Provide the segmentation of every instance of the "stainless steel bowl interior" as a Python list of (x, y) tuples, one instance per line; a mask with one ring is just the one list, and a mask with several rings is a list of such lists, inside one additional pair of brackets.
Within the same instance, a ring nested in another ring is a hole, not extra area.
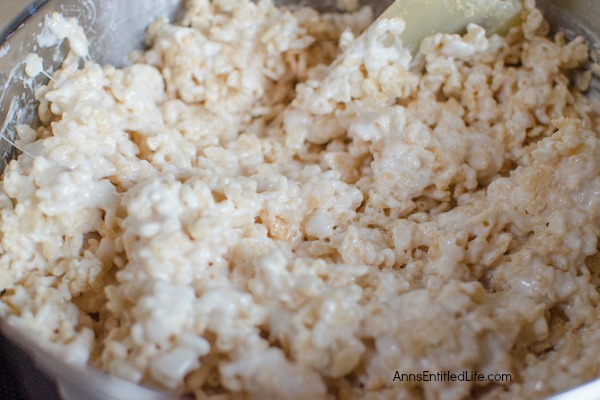
[[(93, 60), (102, 64), (125, 65), (130, 52), (143, 46), (144, 31), (149, 23), (160, 16), (176, 17), (181, 0), (30, 0), (1, 0), (0, 5), (0, 134), (13, 139), (15, 126), (21, 123), (35, 124), (36, 104), (34, 100), (33, 87), (47, 78), (40, 76), (33, 82), (25, 76), (22, 61), (27, 54), (34, 51), (43, 57), (45, 70), (52, 71), (58, 67), (65, 53), (65, 48), (40, 48), (36, 42), (36, 35), (41, 31), (45, 17), (55, 11), (71, 17), (77, 17), (90, 39), (91, 55)], [(167, 399), (173, 396), (142, 388), (100, 372), (92, 368), (75, 368), (40, 350), (33, 338), (16, 331), (0, 319), (0, 331), (28, 353), (35, 363), (53, 379), (57, 380), (64, 399)], [(597, 0), (537, 0), (554, 30), (564, 30), (570, 37), (581, 34), (589, 40), (594, 61), (600, 60), (600, 9), (597, 5)], [(335, 0), (283, 0), (278, 3), (308, 5), (322, 10), (335, 8)], [(0, 171), (13, 155), (13, 148), (5, 139), (0, 144)], [(392, 0), (361, 1), (372, 4), (376, 13), (381, 13)], [(593, 84), (592, 92), (600, 93), (600, 84), (597, 79)]]

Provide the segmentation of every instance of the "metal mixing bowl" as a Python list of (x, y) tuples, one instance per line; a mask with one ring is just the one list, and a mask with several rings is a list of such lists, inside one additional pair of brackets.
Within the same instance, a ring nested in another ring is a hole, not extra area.
[[(0, 0), (0, 134), (10, 138), (14, 137), (14, 127), (21, 123), (35, 123), (36, 106), (31, 83), (23, 79), (23, 59), (28, 53), (35, 51), (44, 58), (44, 66), (46, 70), (56, 69), (65, 53), (65, 48), (37, 49), (35, 37), (40, 32), (45, 16), (55, 11), (78, 18), (90, 39), (92, 59), (102, 64), (109, 63), (118, 66), (126, 65), (128, 55), (131, 51), (142, 46), (144, 31), (150, 22), (160, 16), (176, 17), (181, 0)], [(35, 369), (41, 370), (52, 382), (56, 382), (61, 398), (76, 400), (142, 399), (149, 400), (174, 398), (170, 395), (150, 390), (113, 377), (92, 368), (80, 368), (71, 366), (42, 351), (32, 338), (16, 331), (0, 319), (0, 332), (16, 345), (10, 353), (15, 362), (19, 364), (33, 394), (36, 382), (47, 383)], [(581, 34), (587, 37), (592, 48), (592, 55), (598, 60), (600, 41), (600, 9), (597, 5), (598, 0), (538, 0), (554, 30), (563, 30), (570, 36)], [(334, 8), (335, 0), (284, 0), (279, 3), (302, 3), (322, 10)], [(0, 171), (13, 154), (13, 149), (5, 140), (0, 145)], [(392, 0), (361, 1), (372, 4), (377, 14), (382, 12)], [(591, 91), (600, 93), (600, 84), (595, 80)], [(38, 76), (37, 83), (43, 82), (44, 76)]]

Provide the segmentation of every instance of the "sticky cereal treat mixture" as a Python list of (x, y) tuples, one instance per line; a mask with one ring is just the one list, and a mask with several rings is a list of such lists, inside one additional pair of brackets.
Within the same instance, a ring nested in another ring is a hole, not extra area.
[[(577, 75), (589, 56), (584, 39), (552, 35), (538, 8), (527, 0), (521, 24), (504, 36), (486, 36), (482, 28), (471, 24), (464, 35), (436, 34), (424, 40), (414, 58), (398, 41), (383, 40), (404, 30), (402, 20), (374, 20), (369, 7), (345, 14), (320, 14), (308, 8), (278, 8), (269, 0), (191, 0), (184, 18), (173, 24), (159, 19), (147, 29), (147, 50), (132, 55), (132, 65), (122, 69), (90, 63), (82, 30), (58, 14), (50, 19), (54, 35), (70, 42), (72, 50), (48, 84), (37, 89), (41, 127), (19, 126), (17, 144), (25, 150), (4, 172), (0, 194), (0, 315), (43, 342), (46, 348), (73, 363), (88, 363), (126, 380), (204, 399), (536, 399), (563, 390), (600, 375), (600, 259), (597, 248), (600, 225), (600, 143), (594, 110)], [(487, 376), (484, 381), (402, 381), (394, 375), (423, 373), (476, 371)], [(489, 374), (510, 374), (509, 381), (488, 380)]]

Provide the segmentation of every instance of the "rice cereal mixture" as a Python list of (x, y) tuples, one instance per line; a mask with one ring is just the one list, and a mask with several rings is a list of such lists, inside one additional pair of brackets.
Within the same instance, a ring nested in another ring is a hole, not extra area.
[[(536, 399), (600, 376), (600, 274), (597, 240), (600, 233), (600, 139), (591, 100), (584, 97), (590, 75), (579, 68), (589, 59), (583, 38), (547, 37), (549, 27), (532, 1), (527, 0), (521, 24), (504, 37), (487, 35), (472, 23), (464, 35), (436, 34), (424, 40), (414, 58), (399, 42), (383, 44), (405, 28), (401, 20), (379, 20), (355, 41), (374, 19), (368, 7), (346, 14), (320, 14), (313, 10), (278, 8), (269, 0), (191, 0), (180, 22), (155, 21), (147, 31), (148, 50), (134, 54), (132, 66), (120, 69), (90, 62), (81, 28), (56, 13), (49, 22), (55, 36), (70, 40), (72, 50), (50, 83), (37, 89), (41, 128), (18, 127), (19, 144), (26, 151), (4, 171), (1, 193), (0, 315), (45, 343), (47, 348), (74, 363), (89, 363), (126, 380), (204, 399)], [(398, 382), (394, 374), (467, 370), (486, 374), (511, 373), (511, 382)]]

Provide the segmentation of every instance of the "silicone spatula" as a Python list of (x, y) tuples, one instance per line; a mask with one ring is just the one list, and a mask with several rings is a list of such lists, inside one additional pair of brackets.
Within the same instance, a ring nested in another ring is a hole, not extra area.
[(417, 49), (422, 39), (437, 32), (448, 33), (461, 33), (469, 23), (475, 23), (485, 28), (488, 34), (498, 33), (503, 34), (519, 20), (523, 6), (521, 0), (397, 0), (378, 18), (402, 18), (406, 24), (405, 31), (399, 36), (404, 45), (414, 53)]

